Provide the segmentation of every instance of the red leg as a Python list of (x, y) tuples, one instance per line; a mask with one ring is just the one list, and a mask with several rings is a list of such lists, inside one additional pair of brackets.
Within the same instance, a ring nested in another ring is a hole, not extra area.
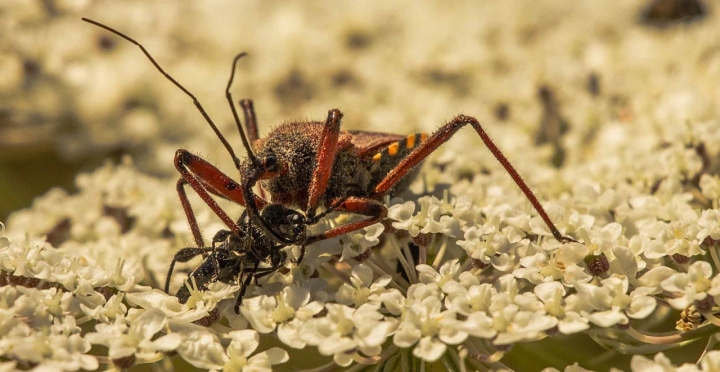
[[(184, 183), (189, 184), (201, 198), (233, 233), (239, 234), (239, 229), (237, 225), (222, 209), (209, 193), (215, 194), (242, 205), (246, 205), (240, 185), (203, 159), (181, 149), (176, 152), (175, 165), (182, 177), (178, 184), (178, 193), (195, 238), (198, 247), (204, 246), (193, 212), (184, 190)], [(256, 204), (263, 208), (267, 202), (255, 197)]]
[(549, 228), (553, 235), (558, 241), (565, 242), (574, 241), (570, 238), (564, 237), (555, 226), (540, 203), (519, 174), (487, 134), (475, 118), (463, 115), (459, 115), (443, 126), (402, 160), (398, 164), (375, 188), (372, 198), (379, 199), (384, 195), (411, 170), (441, 145), (451, 138), (458, 130), (469, 124), (474, 128), (486, 146), (509, 174), (530, 202)]
[[(311, 244), (315, 242), (330, 238), (361, 229), (374, 224), (386, 217), (387, 213), (387, 208), (379, 201), (367, 198), (357, 197), (349, 197), (340, 202), (335, 211), (353, 213), (368, 216), (369, 218), (335, 227), (321, 234), (308, 237), (304, 244)], [(302, 251), (301, 256), (305, 253)]]
[[(203, 159), (183, 149), (179, 149), (176, 153), (175, 158), (175, 167), (188, 182), (195, 189), (190, 179), (188, 179), (183, 175), (190, 174), (194, 175), (194, 179), (199, 183), (198, 187), (206, 189), (210, 193), (224, 198), (244, 206), (246, 205), (244, 195), (239, 184), (214, 166)], [(255, 197), (255, 202), (258, 208), (264, 208), (267, 203), (265, 200)]]
[(256, 141), (259, 139), (259, 135), (258, 131), (257, 120), (252, 100), (248, 99), (243, 99), (239, 101), (239, 105), (243, 110), (245, 122), (245, 128), (247, 136), (251, 146)]
[(180, 178), (177, 183), (176, 187), (180, 201), (191, 229), (197, 248), (204, 248), (204, 242), (195, 217), (194, 212), (191, 206), (184, 187), (187, 182), (184, 178)]
[(326, 189), (332, 170), (337, 150), (338, 142), (340, 131), (340, 121), (343, 115), (338, 109), (333, 109), (329, 111), (321, 137), (317, 155), (317, 161), (308, 190), (308, 202), (306, 208), (306, 215), (309, 219), (313, 218), (319, 205), (320, 200)]

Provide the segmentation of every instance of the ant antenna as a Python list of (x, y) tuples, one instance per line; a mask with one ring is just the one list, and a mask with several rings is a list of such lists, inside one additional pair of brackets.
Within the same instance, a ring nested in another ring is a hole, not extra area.
[[(211, 127), (212, 129), (228, 151), (232, 158), (236, 168), (240, 167), (240, 161), (235, 154), (232, 148), (195, 96), (167, 73), (161, 67), (144, 47), (144, 46), (128, 36), (110, 27), (87, 18), (82, 17), (82, 20), (113, 33), (138, 46), (145, 55), (157, 69), (161, 73), (170, 81), (192, 99), (193, 103)], [(249, 152), (250, 152), (247, 140), (241, 130), (243, 142)], [(239, 59), (242, 55), (238, 55), (235, 62)], [(237, 121), (237, 114), (234, 113)], [(234, 72), (234, 63), (233, 65), (233, 74)], [(251, 158), (255, 158), (251, 154)]]
[[(258, 166), (259, 162), (252, 151), (246, 136), (242, 128), (240, 120), (230, 92), (230, 89), (233, 82), (236, 68), (238, 61), (243, 57), (247, 55), (247, 53), (244, 52), (237, 54), (233, 61), (231, 73), (228, 82), (225, 92), (226, 98), (230, 106), (234, 119), (242, 140), (244, 146), (251, 161), (253, 165)], [(236, 168), (239, 169), (239, 164), (236, 163)]]

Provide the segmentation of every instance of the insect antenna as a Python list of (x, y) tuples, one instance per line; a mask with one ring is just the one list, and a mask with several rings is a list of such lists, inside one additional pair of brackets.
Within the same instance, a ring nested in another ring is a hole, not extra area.
[[(241, 57), (242, 58), (248, 54), (244, 52), (237, 54), (233, 61), (231, 73), (226, 88), (225, 92), (226, 98), (231, 109), (234, 119), (242, 140), (244, 146), (251, 161), (255, 166), (260, 166), (259, 162), (253, 153), (246, 135), (242, 127), (240, 119), (235, 106), (233, 102), (232, 95), (230, 91), (231, 86), (234, 80), (234, 77), (237, 64)], [(236, 168), (239, 169), (239, 164), (236, 163)]]
[[(82, 20), (113, 33), (138, 46), (145, 55), (157, 69), (160, 72), (170, 81), (192, 99), (193, 103), (211, 127), (212, 129), (228, 151), (232, 158), (236, 168), (240, 167), (240, 161), (235, 154), (232, 148), (195, 96), (167, 73), (163, 69), (154, 59), (148, 51), (138, 42), (126, 35), (110, 27), (90, 19), (82, 17)], [(244, 144), (249, 152), (249, 147), (246, 139), (241, 130), (241, 132)], [(235, 62), (242, 56), (241, 54), (236, 57)], [(237, 116), (234, 109), (233, 110), (237, 121)], [(234, 62), (233, 67), (233, 74), (235, 64)]]

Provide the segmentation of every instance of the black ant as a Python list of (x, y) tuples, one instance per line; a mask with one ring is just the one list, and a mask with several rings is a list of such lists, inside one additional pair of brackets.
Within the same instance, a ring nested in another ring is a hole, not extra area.
[[(186, 262), (201, 254), (204, 258), (203, 263), (189, 274), (188, 282), (200, 290), (206, 290), (209, 284), (217, 281), (229, 284), (239, 284), (240, 288), (234, 309), (237, 314), (247, 288), (252, 281), (277, 271), (284, 265), (287, 259), (287, 253), (282, 249), (286, 246), (278, 243), (256, 225), (251, 225), (247, 211), (244, 211), (237, 223), (239, 230), (238, 234), (228, 230), (221, 230), (213, 236), (212, 247), (192, 247), (184, 248), (177, 252), (171, 263), (164, 290), (169, 293), (170, 280), (176, 262)], [(291, 239), (303, 240), (305, 232), (304, 215), (278, 204), (270, 204), (263, 209), (261, 217), (273, 227), (276, 233)], [(187, 284), (178, 290), (176, 296), (181, 303), (186, 303), (190, 296), (190, 291)]]

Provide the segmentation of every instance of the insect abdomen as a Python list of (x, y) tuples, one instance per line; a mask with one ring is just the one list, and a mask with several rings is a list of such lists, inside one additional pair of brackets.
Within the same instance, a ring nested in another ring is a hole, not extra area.
[[(392, 143), (387, 147), (373, 156), (373, 162), (382, 164), (380, 166), (386, 162), (395, 164), (402, 158), (403, 158), (419, 145), (427, 139), (427, 133), (418, 133), (414, 134), (411, 134), (400, 140)], [(389, 160), (392, 158), (398, 158), (394, 160)]]
[[(372, 157), (372, 169), (371, 167), (372, 179), (371, 184), (374, 186), (380, 183), (391, 170), (395, 168), (398, 163), (408, 155), (423, 142), (427, 139), (428, 133), (416, 133), (407, 136), (397, 141), (392, 143)], [(416, 171), (414, 170), (406, 175), (403, 180), (396, 185), (390, 193), (392, 195), (404, 191), (414, 177)]]

